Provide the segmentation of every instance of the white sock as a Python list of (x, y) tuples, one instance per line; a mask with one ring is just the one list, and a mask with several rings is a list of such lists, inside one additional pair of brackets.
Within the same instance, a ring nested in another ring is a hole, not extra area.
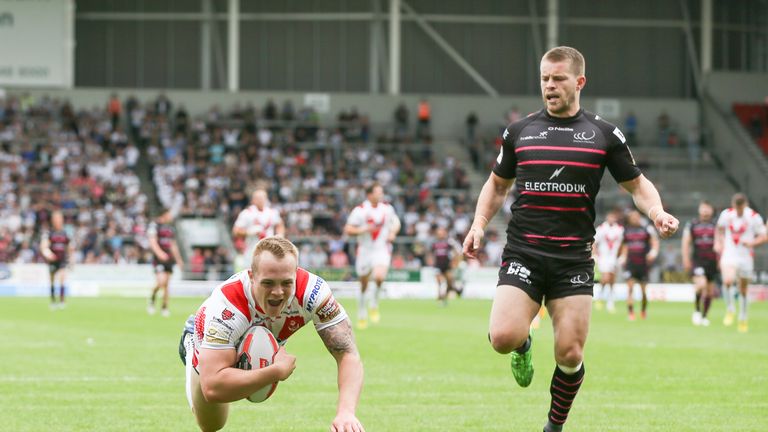
[(724, 288), (723, 297), (725, 298), (727, 310), (728, 312), (732, 313), (735, 311), (734, 302), (734, 296), (736, 290), (734, 286), (728, 286)]
[(583, 362), (580, 362), (577, 366), (573, 367), (564, 366), (564, 365), (557, 364), (557, 366), (561, 371), (567, 375), (572, 375), (576, 373), (581, 369)]
[(368, 315), (366, 304), (366, 298), (369, 290), (364, 291), (366, 292), (360, 291), (358, 294), (358, 312), (357, 310), (358, 319), (361, 320), (367, 319)]
[(382, 286), (376, 285), (374, 289), (372, 291), (369, 304), (371, 308), (378, 308), (378, 300), (380, 295), (381, 287)]
[(748, 317), (747, 313), (748, 303), (748, 299), (747, 295), (740, 295), (739, 298), (739, 304), (740, 308), (739, 315), (739, 320), (742, 321), (746, 321)]
[(613, 290), (611, 286), (609, 286), (607, 297), (608, 300), (607, 301), (609, 305), (613, 305), (614, 300), (613, 295)]

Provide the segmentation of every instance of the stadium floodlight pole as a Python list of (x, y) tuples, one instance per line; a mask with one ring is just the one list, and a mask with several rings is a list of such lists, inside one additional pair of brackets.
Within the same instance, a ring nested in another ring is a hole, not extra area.
[(239, 33), (240, 5), (240, 0), (229, 0), (228, 31), (228, 90), (233, 93), (239, 91), (239, 66), (240, 64), (239, 51), (240, 31)]
[(706, 76), (712, 69), (712, 42), (713, 22), (712, 18), (713, 6), (712, 0), (701, 0), (701, 34), (700, 38), (701, 64), (702, 73)]
[(201, 70), (201, 90), (210, 90), (211, 84), (211, 35), (212, 7), (211, 0), (202, 0), (202, 8), (203, 18), (201, 21), (201, 42), (200, 46), (201, 52), (201, 58), (200, 62)]
[(389, 51), (390, 55), (389, 62), (390, 67), (389, 80), (389, 93), (392, 95), (400, 95), (401, 39), (401, 16), (400, 14), (401, 0), (390, 0), (390, 18)]
[(558, 46), (559, 28), (559, 18), (558, 14), (559, 4), (559, 0), (548, 0), (547, 7), (547, 50)]

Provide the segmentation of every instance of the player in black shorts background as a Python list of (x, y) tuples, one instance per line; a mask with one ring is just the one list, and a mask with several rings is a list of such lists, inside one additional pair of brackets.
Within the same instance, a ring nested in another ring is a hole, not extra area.
[(479, 196), (473, 223), (463, 245), (464, 255), (476, 259), (489, 220), (497, 213), (512, 185), (516, 186), (498, 284), (491, 312), (489, 338), (494, 349), (501, 354), (511, 353), (512, 373), (520, 386), (529, 386), (533, 375), (529, 326), (544, 301), (553, 321), (556, 365), (550, 385), (551, 401), (545, 432), (561, 431), (584, 377), (583, 350), (588, 331), (592, 300), (594, 263), (591, 257), (595, 216), (594, 202), (606, 167), (617, 182), (631, 194), (637, 207), (649, 217), (664, 238), (676, 233), (679, 221), (664, 211), (656, 187), (641, 174), (619, 129), (596, 115), (581, 109), (579, 99), (586, 82), (584, 58), (578, 51), (569, 47), (557, 47), (548, 51), (542, 59), (540, 67), (541, 92), (545, 108), (511, 125), (504, 131), (502, 148), (491, 173)]
[(639, 211), (632, 210), (627, 216), (627, 223), (625, 227), (620, 262), (624, 265), (627, 284), (627, 299), (628, 317), (631, 322), (635, 320), (633, 291), (635, 283), (639, 283), (641, 291), (641, 318), (646, 320), (648, 302), (646, 290), (650, 268), (658, 256), (660, 246), (659, 241), (653, 228), (645, 223)]
[(147, 232), (149, 240), (149, 244), (153, 254), (153, 266), (156, 276), (156, 280), (157, 284), (152, 291), (147, 309), (147, 312), (151, 315), (155, 313), (155, 302), (158, 291), (163, 290), (162, 308), (161, 315), (167, 318), (170, 314), (168, 307), (169, 292), (168, 287), (169, 279), (173, 272), (174, 263), (183, 268), (183, 261), (175, 239), (176, 235), (172, 223), (174, 219), (170, 210), (163, 210), (157, 218), (150, 225)]
[(685, 271), (690, 273), (694, 284), (695, 294), (695, 310), (692, 316), (692, 324), (697, 325), (709, 326), (707, 315), (715, 292), (715, 281), (718, 275), (718, 258), (714, 248), (716, 230), (717, 230), (713, 207), (708, 201), (701, 201), (698, 207), (698, 218), (687, 223), (683, 231), (682, 244), (682, 257)]
[[(40, 249), (43, 256), (49, 266), (50, 288), (50, 306), (51, 310), (60, 309), (64, 309), (67, 289), (67, 269), (74, 252), (74, 244), (67, 233), (64, 229), (64, 217), (61, 211), (54, 211), (51, 215), (51, 227), (49, 231), (42, 234)], [(57, 285), (59, 290), (58, 302), (55, 293)]]
[(448, 229), (439, 226), (436, 230), (436, 239), (431, 248), (434, 265), (438, 271), (436, 276), (438, 287), (438, 299), (443, 305), (447, 305), (448, 296), (451, 291), (455, 291), (453, 270), (456, 257), (460, 254), (461, 246), (453, 239), (448, 237)]

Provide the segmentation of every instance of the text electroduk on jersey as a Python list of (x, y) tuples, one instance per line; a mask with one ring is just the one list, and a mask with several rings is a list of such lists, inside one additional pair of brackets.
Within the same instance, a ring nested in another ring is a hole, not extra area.
[(559, 183), (553, 182), (532, 182), (528, 181), (524, 183), (525, 190), (531, 191), (554, 192), (582, 193), (586, 193), (586, 185), (582, 184)]

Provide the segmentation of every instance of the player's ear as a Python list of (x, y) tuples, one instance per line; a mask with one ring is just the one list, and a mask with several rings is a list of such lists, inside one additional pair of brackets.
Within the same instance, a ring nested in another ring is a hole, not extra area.
[(586, 78), (584, 75), (580, 75), (582, 76), (577, 77), (577, 82), (576, 89), (580, 91), (581, 90), (585, 87), (586, 83)]

